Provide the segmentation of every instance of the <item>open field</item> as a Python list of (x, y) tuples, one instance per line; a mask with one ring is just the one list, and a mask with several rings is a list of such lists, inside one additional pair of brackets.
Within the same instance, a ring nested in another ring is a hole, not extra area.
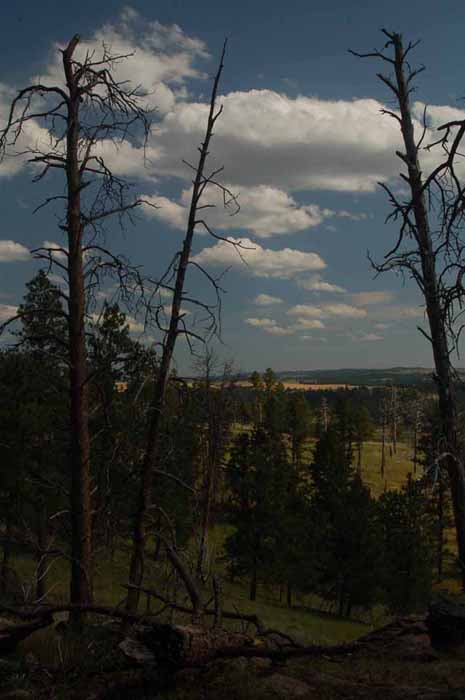
[(364, 482), (370, 489), (372, 493), (375, 497), (379, 497), (384, 490), (400, 489), (407, 479), (409, 472), (413, 475), (412, 448), (407, 444), (403, 442), (398, 442), (396, 453), (390, 451), (389, 446), (386, 447), (386, 460), (384, 478), (381, 474), (381, 443), (376, 441), (369, 441), (364, 444), (362, 455), (362, 478)]
[[(290, 380), (284, 379), (279, 381), (284, 385), (284, 388), (288, 390), (317, 391), (329, 391), (343, 389), (357, 389), (359, 386), (343, 383), (311, 383), (306, 381)], [(236, 386), (253, 388), (251, 382), (247, 380), (240, 380), (236, 382)]]

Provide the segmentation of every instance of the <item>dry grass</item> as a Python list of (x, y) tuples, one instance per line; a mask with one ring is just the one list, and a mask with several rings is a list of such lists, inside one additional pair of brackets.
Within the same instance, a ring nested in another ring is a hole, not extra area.
[[(285, 390), (320, 391), (328, 391), (344, 389), (355, 389), (359, 388), (358, 386), (344, 383), (311, 383), (289, 380), (285, 380), (281, 382), (283, 385)], [(236, 386), (252, 388), (252, 383), (247, 380), (240, 380), (236, 382)]]

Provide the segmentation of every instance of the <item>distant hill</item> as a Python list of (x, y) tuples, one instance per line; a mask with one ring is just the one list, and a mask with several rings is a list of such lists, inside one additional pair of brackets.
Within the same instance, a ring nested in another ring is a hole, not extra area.
[[(433, 372), (432, 368), (416, 367), (394, 367), (386, 369), (363, 369), (343, 368), (339, 369), (291, 370), (280, 371), (276, 373), (280, 380), (298, 381), (310, 384), (334, 384), (362, 386), (377, 386), (389, 384), (400, 385), (419, 385), (424, 386), (433, 385)], [(465, 379), (465, 369), (457, 369), (462, 380)], [(243, 377), (250, 376), (244, 374)]]
[[(426, 388), (434, 386), (433, 375), (434, 369), (424, 367), (393, 367), (384, 369), (370, 369), (366, 368), (356, 369), (352, 368), (301, 370), (289, 370), (275, 371), (276, 376), (282, 381), (289, 385), (294, 383), (313, 385), (354, 386), (384, 386), (390, 384), (401, 386), (420, 386)], [(252, 372), (242, 372), (237, 375), (238, 380), (245, 382), (249, 379)], [(461, 381), (465, 381), (465, 368), (456, 368)], [(184, 376), (184, 380), (192, 381), (197, 377), (193, 376)], [(213, 380), (220, 380), (220, 377), (214, 377)]]

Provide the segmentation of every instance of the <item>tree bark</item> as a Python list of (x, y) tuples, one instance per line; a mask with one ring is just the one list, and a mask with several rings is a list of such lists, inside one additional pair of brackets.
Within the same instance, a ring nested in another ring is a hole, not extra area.
[(392, 384), (391, 391), (391, 435), (394, 455), (397, 451), (397, 426), (398, 416), (397, 414), (398, 410), (397, 397), (397, 393), (395, 388)]
[(448, 448), (447, 467), (450, 480), (458, 553), (462, 571), (462, 585), (465, 589), (465, 473), (463, 465), (459, 458), (459, 447), (457, 431), (457, 410), (453, 384), (449, 345), (446, 331), (444, 313), (440, 297), (436, 264), (436, 256), (433, 246), (428, 214), (428, 206), (426, 201), (414, 132), (409, 100), (409, 89), (404, 70), (405, 58), (401, 35), (393, 34), (392, 39), (395, 51), (395, 68), (398, 100), (401, 116), (401, 128), (405, 149), (403, 157), (408, 169), (409, 183), (412, 195), (412, 208), (415, 220), (417, 242), (420, 254), (424, 297), (430, 330), (430, 335), (436, 372), (435, 377), (438, 391), (439, 405), (442, 433)]
[[(85, 286), (84, 282), (81, 207), (81, 190), (82, 186), (79, 162), (79, 148), (80, 128), (79, 117), (80, 97), (78, 81), (73, 69), (72, 57), (79, 40), (75, 36), (63, 53), (63, 62), (69, 96), (68, 103), (68, 125), (66, 145), (67, 212), (69, 301), (68, 306), (70, 376), (71, 466), (71, 523), (72, 527), (70, 599), (74, 605), (88, 605), (92, 600), (91, 501), (90, 492), (90, 447), (88, 405), (87, 362), (85, 335)], [(76, 623), (80, 620), (80, 611), (75, 611), (70, 615)]]
[(414, 474), (418, 473), (417, 472), (418, 458), (418, 440), (420, 429), (420, 410), (417, 406), (415, 414), (414, 429), (414, 447), (413, 460)]
[(152, 500), (153, 478), (153, 468), (157, 462), (160, 445), (162, 418), (166, 393), (173, 354), (179, 330), (179, 322), (181, 314), (181, 306), (187, 269), (190, 259), (193, 239), (197, 222), (197, 211), (205, 183), (204, 172), (214, 125), (220, 112), (215, 113), (217, 91), (222, 71), (225, 49), (223, 49), (221, 60), (214, 82), (210, 103), (210, 108), (205, 137), (200, 149), (200, 155), (194, 182), (186, 232), (182, 249), (179, 254), (171, 310), (171, 319), (164, 343), (161, 361), (156, 380), (154, 392), (149, 411), (147, 445), (142, 465), (141, 478), (133, 531), (133, 545), (129, 573), (129, 583), (136, 588), (129, 589), (126, 606), (128, 612), (134, 613), (137, 609), (139, 601), (139, 589), (143, 580), (145, 547), (147, 534), (146, 529), (147, 516)]
[(384, 479), (385, 474), (385, 470), (386, 458), (385, 454), (386, 446), (386, 402), (383, 398), (382, 411), (382, 434), (381, 457), (381, 475)]

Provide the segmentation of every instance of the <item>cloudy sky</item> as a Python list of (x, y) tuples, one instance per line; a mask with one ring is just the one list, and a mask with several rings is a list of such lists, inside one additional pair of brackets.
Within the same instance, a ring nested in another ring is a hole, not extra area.
[[(186, 221), (191, 173), (182, 160), (194, 161), (205, 123), (211, 79), (225, 34), (229, 42), (220, 101), (224, 106), (211, 149), (211, 167), (224, 165), (224, 181), (239, 198), (240, 212), (234, 217), (213, 190), (208, 195), (207, 223), (223, 237), (243, 241), (242, 257), (226, 241), (215, 241), (200, 230), (195, 243), (195, 260), (215, 276), (222, 275), (223, 299), (221, 356), (233, 359), (242, 371), (258, 368), (297, 369), (407, 365), (431, 366), (431, 352), (416, 326), (424, 324), (424, 313), (414, 286), (394, 276), (373, 277), (366, 251), (379, 260), (395, 239), (395, 225), (383, 223), (390, 207), (377, 184), (380, 180), (398, 189), (400, 165), (394, 154), (400, 143), (395, 121), (379, 113), (391, 98), (374, 76), (379, 66), (350, 57), (346, 49), (368, 50), (383, 43), (379, 28), (385, 26), (421, 43), (414, 62), (428, 66), (420, 80), (414, 106), (416, 116), (429, 104), (430, 128), (462, 110), (465, 91), (461, 53), (465, 23), (465, 11), (457, 0), (439, 3), (392, 0), (387, 9), (367, 0), (293, 0), (284, 4), (274, 0), (227, 3), (199, 0), (195, 3), (139, 0), (129, 5), (112, 0), (60, 3), (51, 0), (27, 1), (4, 10), (0, 36), (0, 124), (13, 92), (38, 76), (50, 86), (60, 80), (59, 48), (77, 31), (82, 37), (81, 50), (101, 48), (103, 42), (115, 51), (135, 54), (117, 67), (117, 78), (132, 80), (148, 93), (157, 111), (145, 162), (137, 143), (124, 142), (117, 151), (106, 147), (105, 154), (113, 169), (133, 183), (135, 191), (159, 206), (145, 209), (134, 226), (121, 233), (116, 224), (108, 227), (105, 244), (128, 256), (154, 278), (161, 273), (180, 244)], [(38, 264), (30, 261), (29, 250), (49, 241), (61, 243), (56, 211), (32, 211), (59, 181), (31, 184), (32, 173), (20, 158), (8, 158), (0, 167), (0, 320), (12, 314)], [(207, 284), (193, 271), (187, 285), (189, 294), (206, 301), (212, 298)], [(32, 123), (24, 140), (31, 145), (43, 136), (40, 125)], [(183, 372), (192, 365), (185, 347), (180, 347), (176, 361)], [(191, 323), (198, 321), (195, 309), (185, 306)], [(131, 328), (140, 333), (140, 319), (132, 319)]]

